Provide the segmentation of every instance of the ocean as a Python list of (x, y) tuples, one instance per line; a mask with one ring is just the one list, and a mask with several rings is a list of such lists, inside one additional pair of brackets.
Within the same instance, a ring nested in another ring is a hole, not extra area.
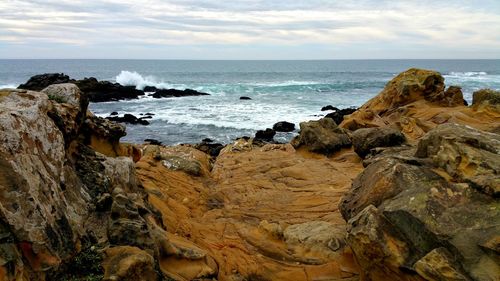
[[(441, 72), (447, 85), (461, 86), (466, 100), (471, 103), (473, 91), (483, 88), (500, 89), (500, 60), (349, 60), (293, 61), (223, 61), (169, 60), (0, 60), (0, 88), (15, 87), (37, 74), (53, 72), (65, 73), (76, 79), (95, 77), (100, 80), (115, 81), (123, 85), (133, 85), (141, 89), (148, 84), (160, 88), (193, 89), (211, 94), (207, 96), (155, 99), (147, 97), (136, 100), (90, 104), (89, 109), (96, 114), (105, 117), (114, 111), (137, 115), (148, 113), (155, 114), (149, 126), (127, 125), (127, 135), (122, 141), (139, 143), (148, 138), (157, 139), (165, 144), (196, 143), (208, 137), (217, 142), (228, 143), (241, 136), (253, 136), (257, 130), (271, 127), (278, 121), (295, 122), (297, 129), (300, 122), (320, 118), (327, 113), (321, 111), (322, 106), (331, 105), (339, 108), (358, 107), (380, 92), (388, 81), (401, 72), (412, 67), (431, 69)], [(296, 132), (278, 134), (275, 139), (279, 141), (288, 141)], [(240, 96), (247, 96), (252, 100), (240, 100)]]

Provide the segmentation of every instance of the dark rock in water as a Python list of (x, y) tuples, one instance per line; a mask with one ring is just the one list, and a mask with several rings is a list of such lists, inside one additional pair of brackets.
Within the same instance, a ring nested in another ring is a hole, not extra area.
[(243, 100), (252, 100), (250, 97), (246, 96), (242, 96), (238, 99)]
[(344, 108), (346, 109), (341, 109), (334, 112), (330, 113), (325, 116), (325, 118), (330, 118), (334, 120), (336, 124), (340, 124), (343, 120), (344, 116), (347, 115), (351, 114), (357, 110), (358, 109), (352, 108)]
[(118, 115), (118, 112), (114, 111), (115, 112), (111, 112), (110, 115), (110, 116), (114, 116)]
[(138, 118), (142, 120), (147, 119), (151, 119), (154, 117), (150, 116), (145, 116)]
[(331, 105), (327, 105), (327, 106), (322, 107), (321, 111), (327, 111), (329, 110), (334, 111), (338, 111), (339, 109)]
[(351, 146), (351, 141), (344, 129), (338, 127), (332, 119), (328, 118), (324, 118), (317, 121), (304, 122), (300, 123), (300, 134), (292, 140), (291, 144), (296, 148), (305, 146), (309, 151), (322, 154), (329, 155), (343, 148)]
[(295, 124), (285, 121), (280, 121), (273, 125), (273, 130), (277, 131), (278, 132), (290, 132), (295, 130)]
[(162, 145), (162, 142), (159, 141), (154, 139), (145, 139), (144, 141), (152, 145)]
[(145, 86), (143, 90), (145, 92), (156, 92), (158, 89), (154, 86)]
[(59, 84), (66, 83), (70, 82), (70, 78), (69, 76), (62, 73), (48, 73), (46, 74), (36, 75), (30, 78), (26, 83), (22, 84), (17, 88), (20, 89), (24, 89), (29, 90), (40, 91), (45, 88), (53, 84)]
[(126, 114), (122, 117), (116, 116), (111, 117), (107, 117), (106, 119), (117, 122), (132, 124), (148, 125), (151, 124), (147, 121), (137, 117), (131, 114)]
[(204, 138), (202, 141), (202, 142), (207, 143), (211, 143), (214, 141), (212, 139), (208, 138)]
[(276, 134), (276, 131), (272, 129), (268, 128), (265, 130), (258, 130), (255, 135), (254, 139), (259, 140), (271, 142)]
[(150, 95), (155, 98), (160, 98), (177, 97), (194, 96), (198, 96), (209, 95), (209, 94), (201, 92), (196, 91), (191, 89), (180, 90), (174, 89), (159, 89), (161, 90), (157, 90), (154, 94)]
[(95, 78), (91, 77), (73, 82), (79, 87), (81, 91), (87, 94), (91, 102), (98, 102), (115, 101), (129, 99), (136, 99), (140, 96), (144, 95), (144, 92), (136, 89), (134, 86), (123, 86), (117, 83), (112, 83), (108, 81), (99, 81)]
[(153, 116), (156, 114), (152, 113), (146, 113), (144, 115), (149, 116)]
[(204, 152), (209, 155), (213, 157), (217, 157), (222, 149), (226, 146), (225, 145), (218, 143), (213, 143), (212, 144), (213, 140), (207, 138), (203, 140), (202, 139), (202, 143), (194, 145), (194, 148)]
[(404, 135), (398, 130), (392, 128), (386, 127), (378, 127), (376, 128), (365, 128), (359, 129), (353, 132), (352, 137), (352, 142), (354, 147), (354, 151), (361, 157), (363, 158), (370, 153), (370, 150), (377, 147), (387, 147), (396, 146), (402, 144), (405, 140)]

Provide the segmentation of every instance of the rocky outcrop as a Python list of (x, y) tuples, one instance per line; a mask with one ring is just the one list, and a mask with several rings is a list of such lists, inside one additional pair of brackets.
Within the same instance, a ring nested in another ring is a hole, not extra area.
[(300, 123), (300, 134), (292, 140), (291, 144), (296, 148), (304, 147), (311, 152), (319, 153), (329, 155), (342, 149), (351, 146), (351, 141), (349, 137), (343, 129), (339, 128), (331, 118), (324, 118), (317, 121), (304, 122)]
[(46, 74), (36, 75), (32, 77), (25, 83), (20, 85), (17, 89), (22, 89), (36, 91), (40, 91), (45, 88), (51, 85), (56, 84), (66, 83), (70, 82), (69, 76), (62, 73), (48, 73)]
[(273, 125), (273, 130), (277, 132), (291, 132), (295, 130), (295, 124), (285, 121), (281, 121), (276, 123)]
[(493, 107), (498, 111), (500, 111), (500, 91), (496, 91), (491, 89), (483, 89), (473, 93), (473, 97), (472, 106), (476, 109), (481, 109), (487, 107)]
[(136, 99), (140, 96), (144, 96), (144, 91), (138, 90), (133, 86), (123, 86), (117, 83), (112, 83), (108, 81), (99, 81), (95, 78), (92, 77), (79, 80), (73, 82), (79, 87), (82, 92), (86, 93), (88, 97), (91, 102), (102, 102), (123, 100), (130, 99)]
[(328, 105), (323, 107), (322, 106), (321, 111), (338, 111), (339, 109), (331, 105)]
[(352, 141), (354, 150), (360, 157), (364, 158), (368, 153), (369, 155), (371, 149), (378, 147), (388, 147), (401, 145), (405, 140), (404, 135), (398, 130), (388, 127), (380, 127), (376, 128), (367, 128), (359, 129), (352, 133)]
[(389, 82), (381, 93), (366, 103), (358, 110), (345, 119), (339, 126), (351, 130), (370, 127), (383, 127), (389, 125), (396, 126), (406, 137), (410, 142), (415, 141), (433, 128), (444, 123), (453, 123), (471, 125), (482, 130), (491, 131), (498, 129), (498, 125), (495, 125), (500, 117), (498, 110), (480, 107), (465, 107), (460, 89), (456, 87), (449, 87), (445, 92), (444, 78), (437, 72), (418, 69), (410, 69), (397, 76)]
[(430, 158), (435, 166), (443, 169), (458, 182), (466, 182), (473, 187), (485, 193), (500, 198), (500, 135), (492, 133), (484, 132), (465, 126), (454, 124), (444, 124), (426, 134), (420, 141), (416, 153), (416, 157), (426, 158)]
[(368, 278), (377, 279), (409, 280), (418, 277), (428, 280), (496, 280), (499, 272), (498, 253), (493, 254), (483, 246), (498, 238), (500, 218), (499, 210), (494, 206), (498, 205), (498, 192), (495, 188), (498, 184), (497, 166), (499, 154), (497, 135), (454, 124), (444, 124), (431, 131), (420, 140), (415, 154), (418, 158), (387, 154), (373, 161), (354, 181), (351, 189), (342, 199), (340, 208), (344, 217), (349, 223), (347, 242), (352, 248), (360, 264)]

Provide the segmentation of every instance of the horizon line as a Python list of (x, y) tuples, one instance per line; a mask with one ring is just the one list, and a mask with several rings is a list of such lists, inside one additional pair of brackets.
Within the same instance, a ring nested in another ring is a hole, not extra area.
[(161, 58), (156, 59), (152, 58), (0, 58), (0, 60), (153, 60), (176, 61), (350, 61), (391, 60), (455, 60), (500, 60), (500, 58), (341, 58), (319, 59), (198, 59), (176, 58), (167, 58), (169, 59)]

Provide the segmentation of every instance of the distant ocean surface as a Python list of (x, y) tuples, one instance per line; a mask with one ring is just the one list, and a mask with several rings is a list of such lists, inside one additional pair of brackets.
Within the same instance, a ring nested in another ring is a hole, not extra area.
[[(287, 121), (295, 123), (297, 127), (300, 122), (319, 118), (328, 112), (319, 111), (325, 105), (332, 105), (340, 108), (360, 106), (381, 91), (386, 83), (399, 73), (411, 67), (431, 69), (442, 73), (446, 84), (461, 86), (467, 101), (471, 103), (473, 91), (483, 88), (500, 89), (500, 60), (342, 60), (320, 61), (203, 61), (181, 60), (0, 60), (0, 88), (15, 87), (29, 79), (33, 75), (52, 72), (64, 73), (75, 79), (93, 76), (100, 80), (115, 81), (123, 85), (133, 85), (139, 88), (149, 85), (160, 88), (193, 89), (211, 94), (207, 96), (155, 99), (147, 97), (136, 100), (90, 104), (90, 109), (96, 114), (104, 117), (115, 111), (137, 115), (150, 112), (155, 114), (150, 126), (127, 125), (127, 136), (121, 140), (140, 143), (147, 138), (157, 139), (166, 144), (195, 143), (206, 137), (219, 142), (228, 143), (240, 136), (252, 136), (257, 130), (272, 127), (277, 121)], [(292, 134), (279, 134), (275, 139), (285, 141), (291, 138)], [(253, 100), (240, 100), (240, 96), (248, 96)]]

